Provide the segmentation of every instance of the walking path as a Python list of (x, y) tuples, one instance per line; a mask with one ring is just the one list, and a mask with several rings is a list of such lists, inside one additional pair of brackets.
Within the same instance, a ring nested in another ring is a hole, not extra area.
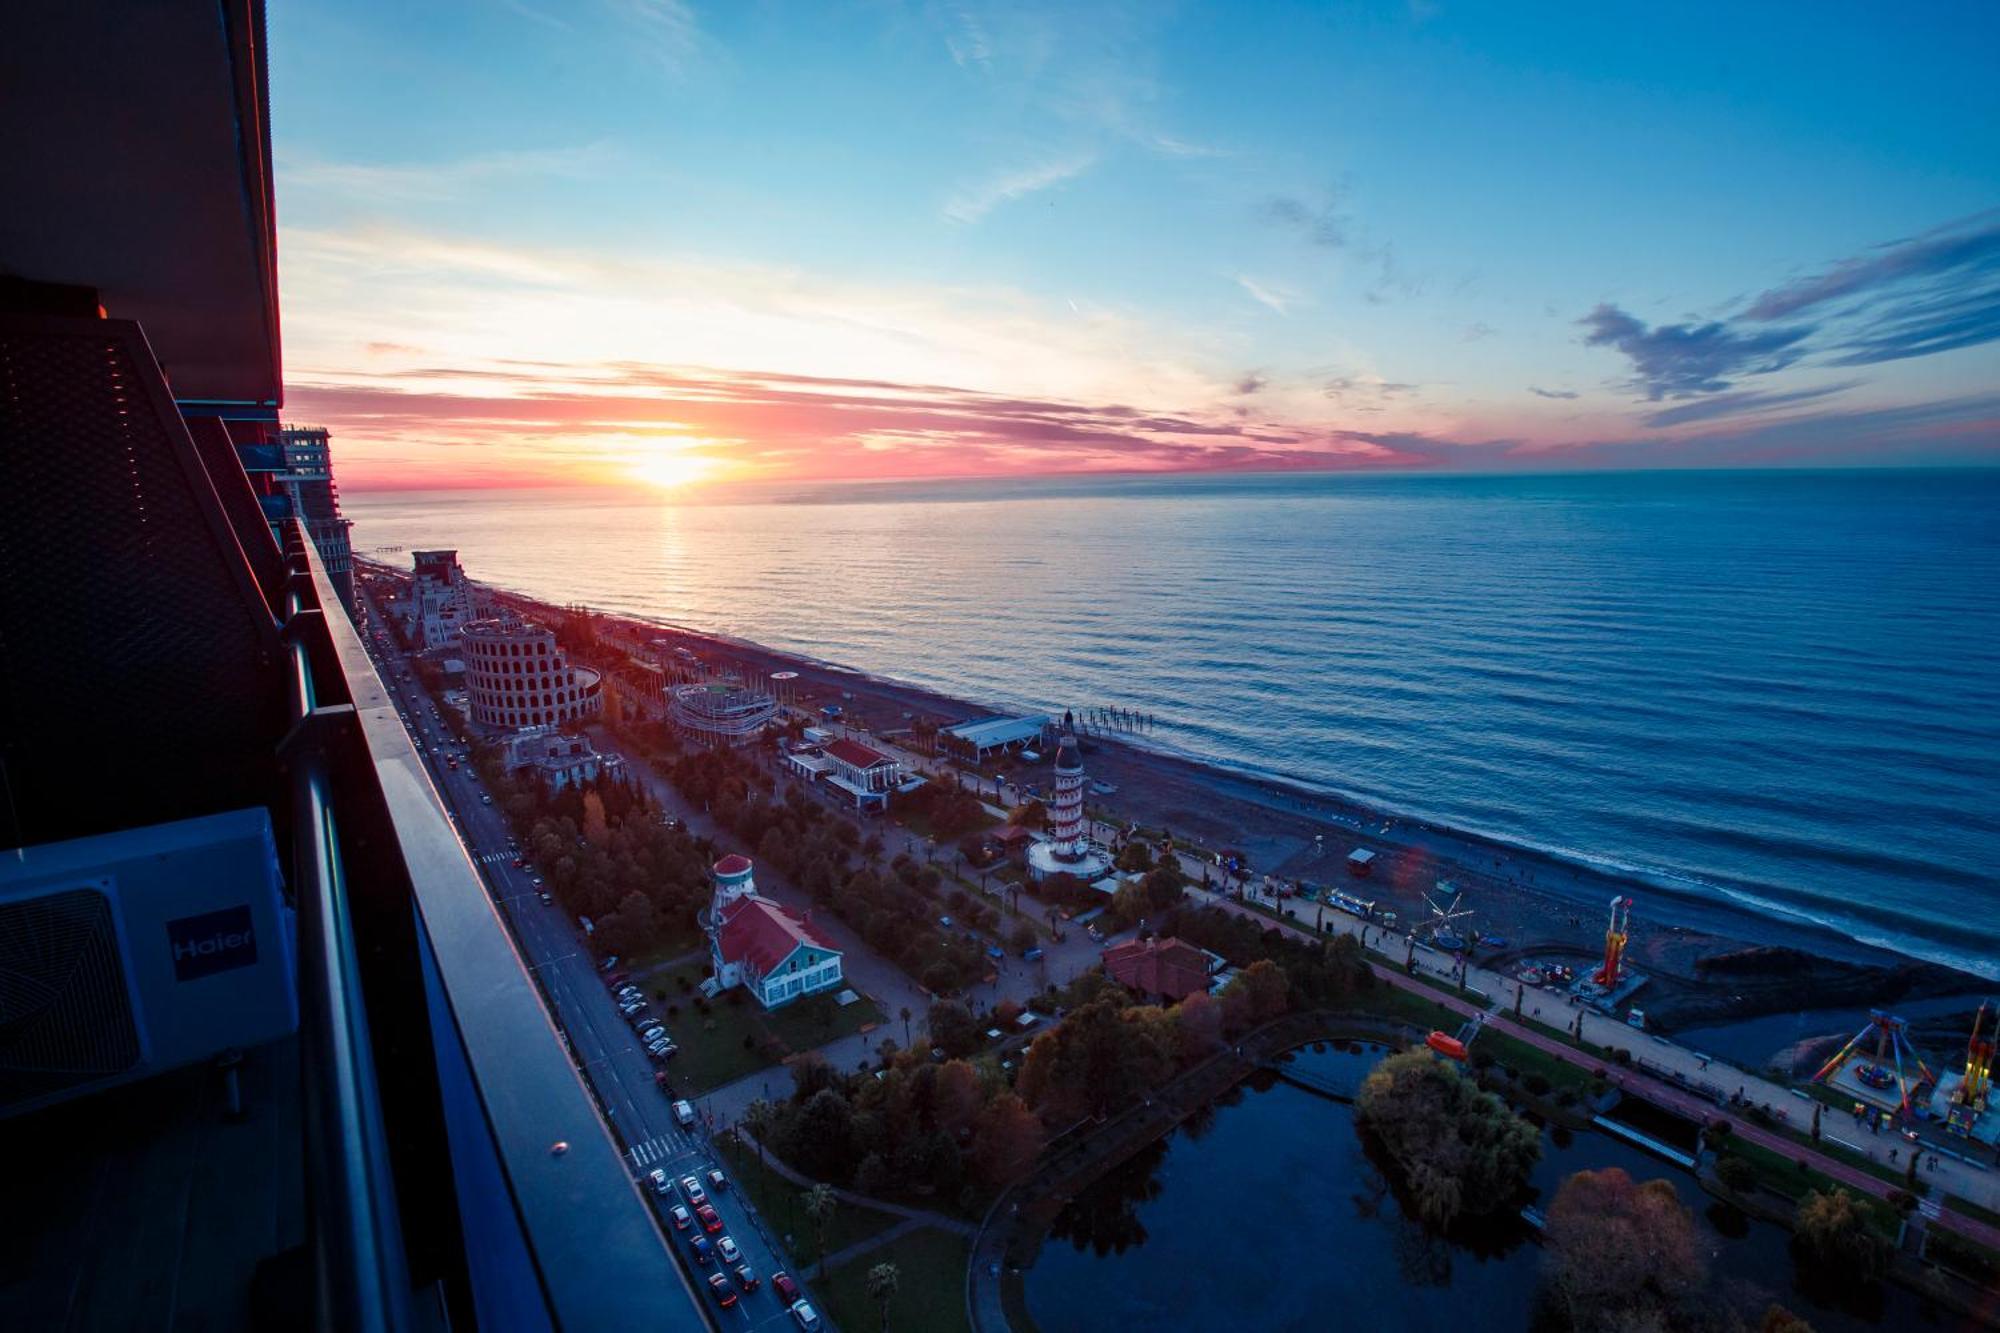
[[(1795, 1097), (1791, 1090), (1586, 1009), (1576, 1008), (1546, 991), (1522, 999), (1526, 1016), (1540, 1016), (1546, 1006), (1564, 1027), (1578, 1021), (1583, 1040), (1627, 1047), (1639, 1058), (1677, 1078), (1719, 1089), (1722, 1096), (1709, 1100), (1641, 1070), (1607, 1065), (1604, 1059), (1495, 1012), (1486, 1019), (1487, 1025), (1570, 1063), (1592, 1070), (1605, 1066), (1609, 1079), (1629, 1092), (1705, 1122), (1726, 1120), (1746, 1139), (1796, 1160), (1802, 1156), (1826, 1176), (1876, 1197), (1885, 1197), (1899, 1186), (1732, 1113), (1727, 1099), (1732, 1083), (1745, 1104), (1760, 1106), (1783, 1122), (1790, 1120)], [(1400, 989), (1440, 1002), (1468, 1018), (1492, 1005), (1503, 1008), (1521, 983), (1473, 964), (1464, 968), (1466, 989), (1481, 997), (1470, 1001), (1438, 986), (1371, 962), (1375, 974)], [(1936, 1167), (1926, 1167), (1920, 1176), (1936, 1191), (1949, 1193), (1991, 1210), (2000, 1205), (2000, 1182), (1993, 1173), (1954, 1158), (1940, 1157)], [(1225, 897), (1202, 890), (1190, 890), (1192, 895), (1305, 940), (1324, 937), (1289, 921), (1279, 921)], [(2000, 1248), (2000, 1229), (1948, 1209), (1934, 1222), (1989, 1247)], [(1404, 938), (1370, 927), (1345, 913), (1329, 910), (1325, 917), (1330, 932), (1356, 935), (1379, 949)], [(1423, 946), (1416, 947), (1416, 967), (1452, 985), (1455, 974), (1448, 959)], [(1853, 1149), (1889, 1170), (1898, 1168), (1880, 1144), (1866, 1141)]]

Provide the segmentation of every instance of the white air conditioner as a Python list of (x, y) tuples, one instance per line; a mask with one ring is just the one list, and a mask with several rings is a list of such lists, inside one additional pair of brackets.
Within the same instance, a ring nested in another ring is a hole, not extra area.
[(297, 1029), (293, 917), (285, 905), (268, 814), (251, 809), (0, 853), (0, 1118), (282, 1037)]

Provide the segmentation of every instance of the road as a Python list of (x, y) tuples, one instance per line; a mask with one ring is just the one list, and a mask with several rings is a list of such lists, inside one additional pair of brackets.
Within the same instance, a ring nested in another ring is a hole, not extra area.
[[(596, 1096), (603, 1115), (626, 1148), (626, 1163), (657, 1211), (666, 1240), (688, 1266), (698, 1288), (705, 1288), (718, 1263), (694, 1264), (685, 1238), (699, 1233), (699, 1224), (679, 1234), (668, 1210), (683, 1201), (677, 1194), (658, 1198), (647, 1183), (651, 1171), (663, 1170), (672, 1182), (723, 1165), (708, 1139), (708, 1125), (723, 1123), (705, 1106), (706, 1122), (683, 1128), (672, 1114), (672, 1095), (655, 1084), (656, 1066), (613, 1001), (609, 987), (578, 938), (578, 930), (557, 905), (542, 903), (532, 867), (515, 867), (505, 815), (482, 799), (485, 795), (469, 762), (450, 769), (445, 756), (462, 751), (433, 714), (433, 701), (416, 680), (409, 656), (398, 651), (387, 635), (373, 632), (384, 623), (372, 606), (364, 634), (465, 846), (479, 867), (530, 971), (535, 975), (573, 1057)], [(769, 1280), (785, 1266), (773, 1235), (742, 1194), (731, 1187), (709, 1198), (724, 1223), (721, 1234), (733, 1238), (759, 1282), (755, 1290), (741, 1292), (732, 1308), (713, 1310), (723, 1327), (757, 1331), (797, 1327)], [(805, 1295), (830, 1329), (823, 1302)], [(789, 1273), (804, 1288), (800, 1273)]]

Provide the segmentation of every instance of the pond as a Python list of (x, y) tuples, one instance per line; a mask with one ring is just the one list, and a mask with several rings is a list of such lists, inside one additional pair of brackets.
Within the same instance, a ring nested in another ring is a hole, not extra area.
[[(1535, 1328), (1542, 1252), (1529, 1225), (1512, 1217), (1438, 1234), (1409, 1215), (1355, 1131), (1351, 1098), (1386, 1048), (1364, 1043), (1325, 1043), (1290, 1053), (1277, 1072), (1263, 1070), (1076, 1198), (1063, 1212), (1025, 1281), (1029, 1309), (1042, 1331), (1214, 1328), (1319, 1329), (1351, 1326), (1444, 1333)], [(1712, 1290), (1753, 1326), (1774, 1300), (1808, 1318), (1818, 1333), (1952, 1326), (1901, 1289), (1887, 1286), (1861, 1308), (1824, 1303), (1795, 1288), (1785, 1230), (1714, 1203), (1684, 1171), (1608, 1135), (1545, 1130), (1544, 1155), (1531, 1184), (1544, 1207), (1563, 1178), (1581, 1169), (1618, 1165), (1638, 1179), (1666, 1178), (1696, 1214), (1709, 1252)]]

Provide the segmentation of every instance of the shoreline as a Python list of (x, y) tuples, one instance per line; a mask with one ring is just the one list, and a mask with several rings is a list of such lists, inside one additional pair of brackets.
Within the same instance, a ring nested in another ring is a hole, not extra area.
[[(1433, 824), (1295, 779), (1237, 769), (1112, 736), (1081, 737), (1089, 776), (1117, 786), (1107, 811), (1124, 822), (1194, 836), (1208, 847), (1241, 849), (1258, 873), (1342, 888), (1397, 912), (1405, 926), (1422, 920), (1435, 880), (1449, 879), (1475, 912), (1475, 929), (1507, 937), (1507, 947), (1480, 953), (1481, 961), (1496, 968), (1527, 957), (1593, 964), (1602, 950), (1604, 914), (1614, 895), (1637, 899), (1628, 959), (1649, 981), (1635, 999), (1655, 1027), (1714, 1029), (1779, 1013), (1887, 1005), (1939, 996), (1989, 993), (1996, 983), (1972, 972), (1844, 935), (1837, 927), (1662, 884), (1626, 867), (1623, 872), (1484, 833)], [(923, 686), (699, 628), (591, 606), (603, 636), (639, 642), (656, 637), (678, 642), (706, 659), (760, 672), (799, 671), (800, 704), (841, 702), (850, 724), (894, 740), (912, 715), (956, 720), (1012, 710), (1005, 704), (985, 706)], [(519, 611), (560, 618), (566, 609), (525, 594), (481, 584), (496, 600)], [(1368, 880), (1345, 874), (1347, 850), (1364, 845), (1377, 850), (1379, 868)], [(1301, 920), (1311, 921), (1315, 903), (1286, 900)], [(357, 562), (399, 576), (402, 570), (357, 556)]]

